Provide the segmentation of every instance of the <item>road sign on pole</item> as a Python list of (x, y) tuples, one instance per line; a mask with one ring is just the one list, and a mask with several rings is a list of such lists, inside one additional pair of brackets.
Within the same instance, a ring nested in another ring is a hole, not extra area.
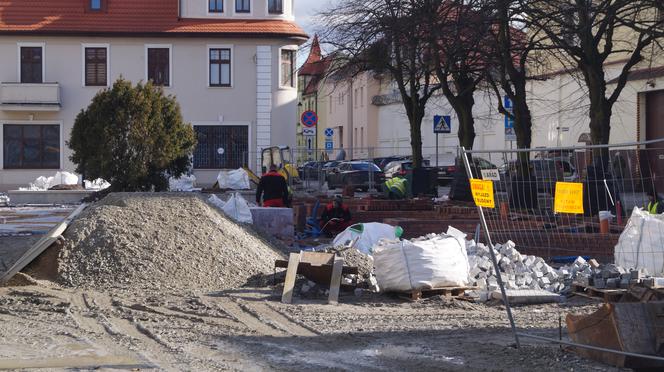
[[(504, 115), (505, 129), (505, 141), (516, 141), (516, 134), (514, 128), (514, 118), (510, 115), (506, 114)], [(511, 115), (513, 112), (513, 107), (512, 102), (508, 96), (505, 96), (503, 105), (506, 111), (508, 111)]]
[(302, 113), (301, 117), (301, 121), (302, 125), (308, 128), (312, 128), (316, 126), (318, 122), (318, 118), (317, 114), (313, 111), (306, 111)]
[(324, 132), (325, 136), (328, 137), (333, 137), (334, 134), (334, 130), (331, 128), (326, 128)]
[(433, 132), (437, 134), (438, 133), (451, 133), (451, 118), (449, 115), (439, 116), (441, 115), (436, 115), (435, 114), (433, 122), (434, 120)]

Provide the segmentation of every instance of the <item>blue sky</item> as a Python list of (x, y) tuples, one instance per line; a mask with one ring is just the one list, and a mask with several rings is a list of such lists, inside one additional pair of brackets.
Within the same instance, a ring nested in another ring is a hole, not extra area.
[(304, 28), (306, 32), (312, 35), (316, 27), (316, 26), (312, 18), (317, 12), (329, 4), (329, 0), (295, 0), (295, 14), (297, 23)]

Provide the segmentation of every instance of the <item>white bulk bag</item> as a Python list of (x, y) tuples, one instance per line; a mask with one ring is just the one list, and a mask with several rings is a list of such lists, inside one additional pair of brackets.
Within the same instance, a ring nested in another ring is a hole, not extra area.
[(250, 208), (246, 200), (238, 193), (233, 193), (233, 194), (224, 205), (222, 209), (226, 215), (238, 222), (252, 224), (253, 220)]
[(439, 235), (430, 239), (419, 241), (383, 241), (378, 245), (374, 247), (374, 258), (375, 274), (381, 291), (407, 291), (452, 286), (464, 286), (468, 285), (469, 267), (465, 244), (459, 237), (447, 235)]
[(228, 189), (239, 190), (250, 189), (251, 187), (248, 174), (244, 169), (240, 168), (235, 170), (229, 171), (220, 171), (217, 177), (217, 181), (220, 189)]
[(195, 181), (196, 183), (196, 177), (193, 175), (182, 175), (178, 178), (170, 177), (169, 180), (169, 191), (176, 191), (187, 192), (194, 191)]
[(664, 275), (664, 215), (660, 214), (654, 215), (643, 209), (635, 207), (629, 220), (615, 247), (614, 254), (615, 264), (622, 267), (632, 269), (646, 269), (650, 275), (659, 276)]
[(363, 223), (350, 226), (336, 236), (333, 242), (334, 247), (335, 246), (345, 245), (348, 241), (352, 242), (357, 238), (359, 238), (354, 246), (356, 249), (365, 254), (372, 255), (372, 248), (379, 240), (384, 239), (392, 240), (397, 239), (401, 236), (401, 228), (382, 223)]

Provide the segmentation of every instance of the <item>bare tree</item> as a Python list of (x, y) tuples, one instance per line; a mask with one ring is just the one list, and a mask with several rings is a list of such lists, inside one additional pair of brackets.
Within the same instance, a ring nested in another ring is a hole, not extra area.
[(336, 51), (336, 68), (329, 69), (331, 74), (338, 73), (341, 68), (350, 78), (360, 72), (373, 70), (378, 73), (387, 73), (395, 84), (409, 120), (413, 166), (419, 168), (422, 164), (422, 141), (421, 126), (427, 102), (440, 87), (432, 73), (428, 45), (425, 35), (425, 28), (418, 17), (419, 5), (416, 0), (338, 0), (335, 5), (321, 14), (321, 22), (326, 26), (320, 31), (321, 39)]
[[(524, 11), (530, 22), (546, 35), (555, 49), (563, 52), (562, 62), (566, 68), (580, 73), (587, 88), (590, 102), (589, 114), (591, 137), (595, 144), (608, 144), (610, 139), (612, 109), (626, 85), (630, 71), (642, 61), (647, 48), (657, 42), (662, 36), (662, 32), (664, 3), (660, 0), (533, 0)], [(617, 76), (607, 72), (607, 63), (612, 63), (612, 69), (618, 69)], [(610, 80), (615, 83), (613, 89), (608, 88)]]
[(421, 0), (421, 16), (429, 31), (427, 35), (432, 57), (432, 68), (441, 86), (442, 92), (457, 115), (459, 122), (458, 136), (460, 145), (468, 149), (473, 149), (475, 134), (473, 108), (475, 104), (474, 95), (483, 79), (487, 66), (487, 51), (491, 49), (489, 45), (490, 38), (491, 24), (484, 8), (485, 2), (481, 0)]

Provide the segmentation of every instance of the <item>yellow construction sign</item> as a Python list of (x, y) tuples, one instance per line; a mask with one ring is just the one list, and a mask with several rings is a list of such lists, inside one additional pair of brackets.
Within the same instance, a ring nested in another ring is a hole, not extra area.
[(495, 208), (495, 204), (493, 188), (493, 181), (489, 180), (470, 179), (471, 189), (474, 201), (477, 206), (491, 208)]
[(556, 213), (584, 214), (583, 199), (583, 183), (560, 182), (556, 182), (555, 192), (554, 209), (555, 214)]

